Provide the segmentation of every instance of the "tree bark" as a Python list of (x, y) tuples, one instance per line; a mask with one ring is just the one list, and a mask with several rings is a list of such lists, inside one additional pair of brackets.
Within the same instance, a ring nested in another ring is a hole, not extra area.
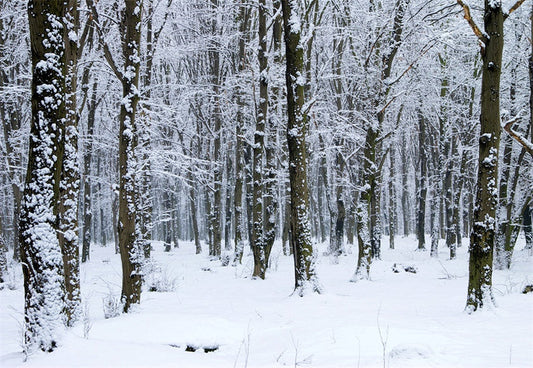
[(138, 205), (138, 194), (135, 180), (137, 167), (136, 162), (136, 150), (138, 142), (136, 120), (137, 105), (140, 98), (138, 88), (139, 83), (140, 55), (142, 0), (125, 0), (124, 18), (123, 19), (125, 30), (122, 47), (124, 58), (124, 69), (122, 81), (123, 97), (120, 110), (119, 151), (119, 197), (118, 230), (119, 246), (122, 263), (122, 295), (121, 299), (124, 306), (124, 312), (128, 312), (133, 305), (140, 302), (142, 281), (141, 268), (141, 256), (138, 241), (138, 228), (136, 222), (136, 213)]
[(420, 110), (418, 113), (419, 128), (418, 132), (419, 148), (419, 189), (418, 194), (417, 228), (418, 248), (419, 251), (426, 249), (425, 244), (425, 216), (426, 208), (427, 186), (427, 159), (428, 151), (426, 147), (426, 125), (425, 118)]
[(97, 100), (96, 102), (97, 94), (98, 82), (94, 81), (92, 88), (92, 93), (88, 107), (87, 134), (85, 145), (83, 161), (84, 162), (82, 186), (83, 184), (83, 217), (82, 240), (82, 263), (88, 261), (90, 257), (91, 229), (93, 216), (93, 211), (91, 203), (92, 191), (92, 187), (90, 178), (91, 170), (91, 165), (93, 146), (93, 139)]
[[(222, 136), (222, 118), (220, 89), (221, 85), (220, 52), (216, 44), (211, 45), (209, 55), (213, 93), (213, 111), (212, 115), (214, 139), (213, 154), (213, 181), (213, 188), (214, 186), (212, 209), (211, 214), (212, 244), (210, 256), (220, 259), (221, 253), (222, 232), (221, 228), (223, 212), (222, 211), (222, 179), (223, 177), (221, 148)], [(212, 37), (217, 37), (219, 26), (215, 17), (211, 22)], [(217, 13), (219, 4), (218, 0), (211, 0), (212, 9)]]
[[(244, 98), (245, 91), (239, 84), (236, 89), (236, 104), (237, 106), (235, 132), (236, 139), (235, 150), (235, 180), (234, 203), (234, 213), (235, 229), (234, 240), (235, 244), (234, 265), (241, 264), (244, 247), (244, 238), (246, 231), (243, 219), (243, 193), (244, 177), (243, 146), (244, 111), (245, 107)], [(250, 12), (246, 0), (242, 0), (239, 4), (239, 14), (238, 18), (240, 35), (239, 36), (239, 48), (237, 64), (237, 71), (240, 75), (245, 69), (246, 65), (246, 45), (247, 39), (246, 35), (249, 28)]]
[(300, 17), (296, 8), (297, 1), (282, 0), (282, 7), (284, 27), (284, 36), (286, 48), (286, 65), (287, 109), (288, 118), (287, 129), (287, 136), (289, 156), (289, 163), (290, 198), (290, 230), (292, 234), (291, 245), (293, 252), (295, 271), (295, 294), (302, 296), (309, 291), (318, 292), (320, 291), (315, 272), (309, 213), (309, 196), (307, 182), (307, 160), (306, 137), (308, 126), (308, 118), (305, 104), (305, 83), (303, 54), (304, 50), (301, 41)]
[(66, 117), (65, 96), (65, 48), (63, 36), (64, 26), (64, 5), (62, 1), (51, 0), (49, 1), (29, 1), (28, 8), (33, 75), (31, 87), (32, 99), (32, 115), (29, 145), (28, 164), (20, 218), (20, 239), (25, 301), (24, 314), (24, 340), (28, 347), (36, 346), (45, 351), (55, 350), (64, 306), (64, 287), (62, 254), (57, 235), (58, 226), (57, 209), (53, 206), (59, 201), (59, 188), (63, 151), (60, 146), (60, 140), (63, 134), (62, 122)]
[(472, 230), (470, 241), (469, 279), (466, 309), (469, 313), (488, 306), (493, 305), (492, 280), (493, 253), (496, 218), (498, 171), (498, 157), (500, 138), (500, 78), (502, 66), (502, 54), (504, 42), (503, 29), (504, 17), (500, 1), (484, 0), (484, 23), (485, 33), (488, 37), (483, 37), (484, 45), (482, 52), (483, 67), (482, 72), (480, 131), (477, 184)]
[(76, 94), (77, 86), (78, 43), (79, 19), (77, 0), (67, 0), (65, 4), (65, 27), (63, 34), (65, 49), (65, 113), (63, 142), (64, 152), (62, 161), (59, 197), (59, 225), (58, 238), (63, 257), (66, 299), (65, 312), (67, 325), (72, 326), (81, 316), (80, 272), (79, 265), (78, 204), (80, 181), (80, 174), (78, 162), (78, 119)]
[(265, 0), (259, 0), (258, 19), (258, 28), (259, 48), (258, 52), (259, 70), (259, 98), (257, 114), (256, 127), (254, 134), (253, 161), (253, 194), (252, 215), (253, 229), (251, 246), (253, 251), (254, 259), (254, 268), (252, 277), (264, 279), (268, 260), (266, 258), (265, 250), (264, 227), (263, 199), (264, 191), (263, 161), (264, 147), (265, 125), (267, 119), (268, 109), (268, 80), (267, 37), (266, 25), (267, 9)]

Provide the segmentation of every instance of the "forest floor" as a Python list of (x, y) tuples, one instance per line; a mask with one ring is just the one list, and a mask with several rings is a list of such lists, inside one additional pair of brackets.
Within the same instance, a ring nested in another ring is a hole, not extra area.
[[(180, 248), (165, 254), (162, 243), (154, 243), (153, 260), (140, 305), (131, 313), (105, 319), (104, 311), (113, 312), (113, 303), (120, 297), (121, 279), (120, 259), (112, 247), (93, 246), (90, 262), (82, 265), (81, 272), (84, 313), (83, 321), (63, 333), (59, 348), (53, 353), (34, 352), (24, 364), (21, 343), (21, 325), (23, 318), (23, 292), (21, 271), (17, 269), (0, 292), (0, 366), (41, 367), (281, 367), (507, 367), (533, 367), (533, 294), (522, 295), (522, 288), (533, 281), (533, 256), (523, 249), (524, 239), (519, 239), (511, 270), (494, 272), (494, 291), (497, 307), (470, 315), (464, 313), (468, 276), (467, 239), (459, 249), (457, 259), (449, 261), (447, 248), (442, 247), (438, 259), (431, 259), (428, 252), (416, 252), (416, 239), (397, 237), (395, 250), (387, 249), (388, 239), (384, 237), (382, 259), (372, 264), (371, 281), (349, 282), (355, 269), (356, 253), (352, 248), (337, 260), (320, 255), (316, 269), (323, 289), (322, 295), (291, 296), (294, 281), (292, 258), (282, 254), (279, 243), (272, 252), (272, 267), (265, 280), (252, 280), (250, 276), (253, 263), (251, 255), (245, 255), (242, 265), (222, 267), (220, 261), (210, 261), (206, 255), (195, 255), (193, 243), (180, 242)], [(416, 273), (391, 271), (395, 263), (416, 268)], [(327, 244), (321, 244), (321, 255)], [(149, 288), (169, 291), (148, 291)]]

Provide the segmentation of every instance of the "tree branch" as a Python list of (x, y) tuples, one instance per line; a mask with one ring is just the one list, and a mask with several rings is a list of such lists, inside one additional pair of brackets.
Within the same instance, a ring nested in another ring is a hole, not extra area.
[(525, 0), (518, 0), (509, 10), (508, 12), (504, 14), (504, 20), (506, 20), (509, 16), (511, 14), (516, 10), (523, 4)]
[(528, 140), (519, 133), (515, 131), (512, 129), (512, 125), (517, 122), (518, 118), (516, 118), (511, 120), (504, 125), (504, 130), (514, 139), (523, 146), (526, 151), (533, 157), (533, 143), (528, 141)]
[(429, 43), (425, 45), (418, 56), (397, 78), (392, 81), (386, 81), (385, 85), (389, 87), (400, 81), (414, 66), (422, 57), (423, 56), (436, 45), (436, 41), (433, 41), (433, 43), (429, 45)]
[(470, 9), (462, 0), (457, 0), (457, 3), (463, 8), (464, 16), (465, 19), (468, 23), (479, 40), (485, 44), (487, 43), (488, 39), (479, 28), (471, 16)]
[(118, 68), (114, 60), (108, 44), (104, 39), (102, 30), (100, 26), (99, 17), (96, 7), (93, 0), (86, 0), (87, 5), (91, 12), (93, 19), (93, 23), (99, 35), (99, 40), (103, 48), (104, 52), (104, 56), (106, 60), (116, 77), (121, 81), (124, 77), (122, 73)]

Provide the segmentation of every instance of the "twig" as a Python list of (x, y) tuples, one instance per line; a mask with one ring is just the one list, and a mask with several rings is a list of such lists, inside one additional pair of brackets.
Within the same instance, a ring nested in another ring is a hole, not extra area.
[(377, 325), (381, 343), (382, 345), (383, 364), (383, 368), (386, 368), (386, 352), (389, 335), (389, 327), (387, 324), (386, 334), (384, 337), (381, 328), (379, 319), (381, 310), (381, 304), (378, 309), (377, 320)]

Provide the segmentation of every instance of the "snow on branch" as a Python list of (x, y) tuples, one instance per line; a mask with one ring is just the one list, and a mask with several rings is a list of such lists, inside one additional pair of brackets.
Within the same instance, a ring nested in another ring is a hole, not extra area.
[(504, 130), (514, 139), (523, 146), (526, 151), (533, 157), (533, 143), (529, 141), (523, 136), (519, 133), (512, 129), (512, 125), (518, 121), (518, 117), (511, 120), (504, 125)]

